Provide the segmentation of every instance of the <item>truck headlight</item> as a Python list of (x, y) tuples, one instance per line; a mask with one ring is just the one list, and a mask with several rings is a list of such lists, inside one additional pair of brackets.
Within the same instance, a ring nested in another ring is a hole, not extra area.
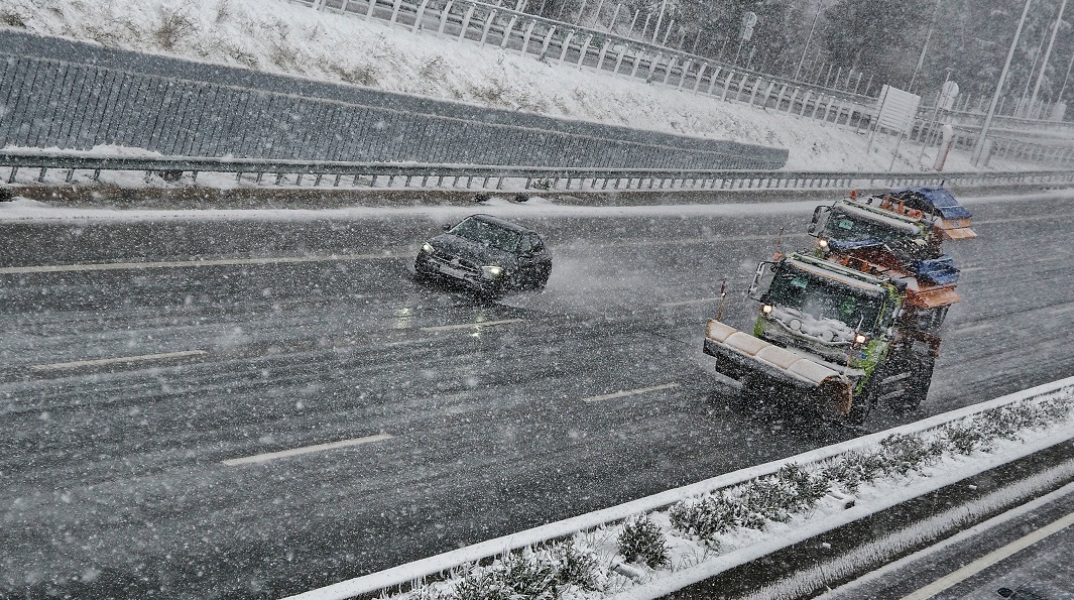
[(817, 239), (817, 245), (819, 249), (825, 251), (829, 249), (829, 240), (822, 238)]
[(432, 254), (435, 252), (435, 248), (430, 244), (426, 242), (422, 246), (421, 251), (428, 254)]
[(854, 343), (857, 345), (864, 345), (868, 340), (866, 335), (857, 332), (854, 336)]
[(503, 274), (503, 267), (495, 265), (491, 265), (489, 266), (482, 266), (482, 271), (483, 275), (487, 278), (494, 279), (500, 278)]
[(768, 315), (772, 313), (773, 309), (772, 305), (764, 304), (761, 309), (762, 313), (766, 315)]

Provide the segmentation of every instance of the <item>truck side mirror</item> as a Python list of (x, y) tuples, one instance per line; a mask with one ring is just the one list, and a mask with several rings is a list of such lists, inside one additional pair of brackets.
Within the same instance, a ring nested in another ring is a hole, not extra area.
[(769, 288), (775, 272), (775, 263), (768, 261), (764, 261), (759, 264), (756, 270), (754, 278), (747, 291), (747, 296), (754, 300), (760, 301), (762, 296), (766, 293)]
[(807, 229), (807, 233), (814, 237), (818, 236), (819, 232), (823, 230), (827, 223), (828, 218), (831, 212), (831, 207), (827, 206), (817, 206), (814, 211), (811, 222)]

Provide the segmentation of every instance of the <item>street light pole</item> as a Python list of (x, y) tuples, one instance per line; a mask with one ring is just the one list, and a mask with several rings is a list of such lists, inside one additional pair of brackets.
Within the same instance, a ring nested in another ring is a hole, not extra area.
[(1020, 19), (995, 91), (983, 126), (973, 151), (971, 161), (974, 166), (979, 166), (984, 150), (986, 137), (998, 103), (1020, 35), (1027, 17), (1032, 0), (1026, 0), (1022, 14)]
[(917, 64), (915, 68), (907, 91), (912, 92), (918, 74), (923, 65), (923, 62), (926, 55), (927, 48), (931, 38), (937, 18), (941, 0), (936, 0), (936, 2), (932, 17), (922, 49)]
[(1039, 74), (1031, 96), (1029, 106), (1032, 107), (1034, 106), (1043, 81), (1048, 62), (1054, 46), (1058, 30), (1060, 26), (1067, 2), (1067, 0), (1062, 0), (1049, 43), (1048, 47), (1045, 53), (1043, 61), (1043, 65)]
[(807, 52), (809, 46), (820, 16), (821, 16), (823, 5), (821, 5), (818, 9), (804, 47), (802, 53), (802, 55), (791, 80), (797, 81), (799, 75), (805, 59)]

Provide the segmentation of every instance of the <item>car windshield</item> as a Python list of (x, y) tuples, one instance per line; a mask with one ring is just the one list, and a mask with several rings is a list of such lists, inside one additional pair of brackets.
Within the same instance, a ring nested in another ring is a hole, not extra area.
[(855, 289), (824, 277), (820, 277), (794, 268), (786, 268), (776, 273), (766, 296), (766, 302), (776, 306), (792, 308), (819, 319), (831, 319), (839, 321), (856, 330), (872, 333), (882, 307), (883, 299), (881, 293), (871, 294), (863, 290)]
[(518, 248), (521, 237), (520, 233), (496, 225), (479, 219), (467, 218), (448, 232), (487, 247), (491, 247), (508, 252), (516, 252)]

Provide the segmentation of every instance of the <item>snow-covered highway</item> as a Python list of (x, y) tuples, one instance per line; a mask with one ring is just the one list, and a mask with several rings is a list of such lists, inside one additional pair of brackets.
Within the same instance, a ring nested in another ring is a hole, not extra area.
[[(857, 436), (862, 432), (823, 427), (736, 402), (734, 389), (719, 385), (699, 347), (722, 278), (731, 281), (730, 313), (742, 320), (752, 308), (740, 296), (758, 260), (772, 252), (781, 226), (786, 246), (805, 246), (809, 206), (616, 209), (607, 212), (504, 204), (475, 209), (511, 217), (546, 234), (555, 257), (552, 278), (544, 294), (521, 294), (492, 305), (413, 282), (408, 270), (419, 243), (465, 209), (393, 210), (287, 219), (285, 213), (222, 219), (146, 218), (2, 220), (0, 427), (3, 518), (0, 593), (138, 596), (158, 588), (171, 597), (275, 598)], [(1065, 344), (1074, 285), (1069, 243), (1074, 214), (1069, 195), (968, 201), (980, 238), (949, 248), (965, 269), (933, 389), (922, 415), (876, 412), (867, 427), (879, 429), (1074, 374), (1074, 361)]]

